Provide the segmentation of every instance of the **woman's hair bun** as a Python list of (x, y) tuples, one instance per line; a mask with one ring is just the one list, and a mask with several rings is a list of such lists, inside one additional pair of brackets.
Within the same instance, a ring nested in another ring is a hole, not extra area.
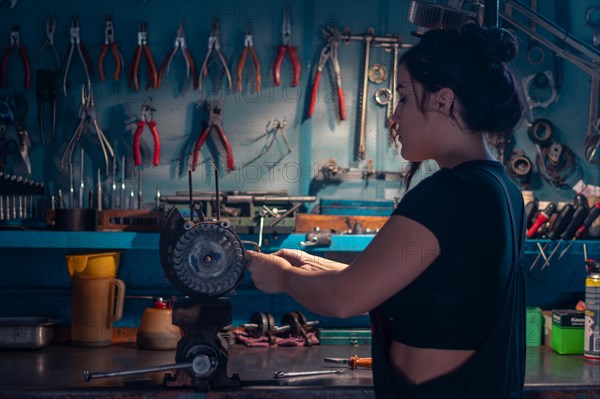
[(505, 29), (496, 27), (482, 27), (475, 23), (467, 23), (462, 27), (460, 32), (463, 37), (475, 43), (480, 46), (482, 52), (488, 56), (492, 61), (499, 62), (507, 62), (513, 59), (517, 52), (517, 38), (513, 33)]

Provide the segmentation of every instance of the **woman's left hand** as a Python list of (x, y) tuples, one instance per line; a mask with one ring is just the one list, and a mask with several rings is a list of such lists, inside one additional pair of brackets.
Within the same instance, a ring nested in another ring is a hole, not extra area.
[(248, 261), (247, 268), (250, 273), (256, 287), (266, 293), (278, 293), (284, 291), (283, 281), (286, 271), (294, 267), (285, 259), (279, 256), (272, 254), (265, 254), (249, 250), (245, 252)]

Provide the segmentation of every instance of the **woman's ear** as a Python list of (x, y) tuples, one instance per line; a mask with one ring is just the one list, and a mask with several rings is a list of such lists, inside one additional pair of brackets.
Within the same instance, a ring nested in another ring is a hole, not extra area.
[(436, 103), (435, 105), (439, 111), (447, 115), (451, 114), (453, 109), (453, 105), (455, 97), (453, 90), (444, 86), (443, 88), (437, 91), (435, 98)]

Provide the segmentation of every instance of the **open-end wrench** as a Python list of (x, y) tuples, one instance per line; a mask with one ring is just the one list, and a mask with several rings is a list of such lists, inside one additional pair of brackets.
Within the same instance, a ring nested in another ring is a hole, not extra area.
[(373, 40), (374, 32), (372, 28), (369, 28), (368, 34), (364, 36), (365, 44), (365, 60), (363, 74), (362, 90), (359, 97), (361, 109), (360, 124), (358, 155), (358, 160), (364, 160), (366, 152), (366, 127), (367, 109), (366, 98), (368, 87), (368, 72), (370, 64), (370, 55), (371, 45)]
[(345, 371), (342, 369), (332, 369), (327, 370), (305, 371), (292, 372), (275, 371), (273, 378), (280, 379), (284, 378), (299, 377), (314, 376), (319, 375), (336, 374), (340, 374)]

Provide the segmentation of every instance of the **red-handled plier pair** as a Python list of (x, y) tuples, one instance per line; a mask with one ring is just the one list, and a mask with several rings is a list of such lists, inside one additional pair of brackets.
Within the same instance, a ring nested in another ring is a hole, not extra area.
[(157, 127), (153, 117), (155, 110), (152, 106), (152, 98), (147, 98), (142, 105), (140, 118), (137, 123), (137, 128), (134, 137), (134, 161), (136, 166), (141, 166), (140, 141), (141, 135), (146, 124), (147, 124), (153, 137), (154, 142), (153, 165), (158, 167), (160, 159), (160, 140)]
[(341, 73), (338, 58), (338, 49), (341, 38), (340, 32), (335, 28), (328, 26), (323, 29), (323, 33), (327, 41), (327, 43), (322, 51), (317, 69), (314, 78), (312, 89), (312, 93), (308, 111), (308, 118), (314, 113), (314, 107), (321, 76), (325, 63), (330, 60), (335, 74), (338, 96), (340, 120), (346, 120), (344, 92), (342, 86)]
[(282, 33), (282, 44), (277, 47), (277, 55), (275, 59), (273, 71), (275, 85), (279, 87), (281, 82), (280, 77), (280, 72), (282, 63), (286, 52), (289, 54), (293, 69), (293, 86), (299, 86), (301, 69), (298, 57), (298, 48), (290, 45), (291, 25), (289, 11), (286, 7), (283, 14)]
[(8, 62), (11, 55), (15, 47), (17, 48), (21, 58), (23, 65), (25, 77), (24, 84), (25, 88), (29, 88), (31, 79), (30, 72), (30, 65), (28, 57), (24, 46), (20, 44), (20, 33), (18, 25), (13, 25), (11, 33), (11, 44), (7, 47), (2, 63), (1, 80), (2, 78), (1, 85), (3, 88), (8, 86), (7, 72), (8, 68)]
[(203, 145), (212, 129), (215, 128), (219, 137), (227, 152), (227, 163), (228, 171), (235, 170), (234, 166), (233, 155), (230, 143), (223, 128), (222, 121), (222, 108), (216, 101), (211, 103), (207, 102), (207, 109), (209, 113), (209, 120), (202, 133), (197, 140), (194, 147), (193, 152), (192, 171), (195, 171), (197, 164), (199, 151)]

